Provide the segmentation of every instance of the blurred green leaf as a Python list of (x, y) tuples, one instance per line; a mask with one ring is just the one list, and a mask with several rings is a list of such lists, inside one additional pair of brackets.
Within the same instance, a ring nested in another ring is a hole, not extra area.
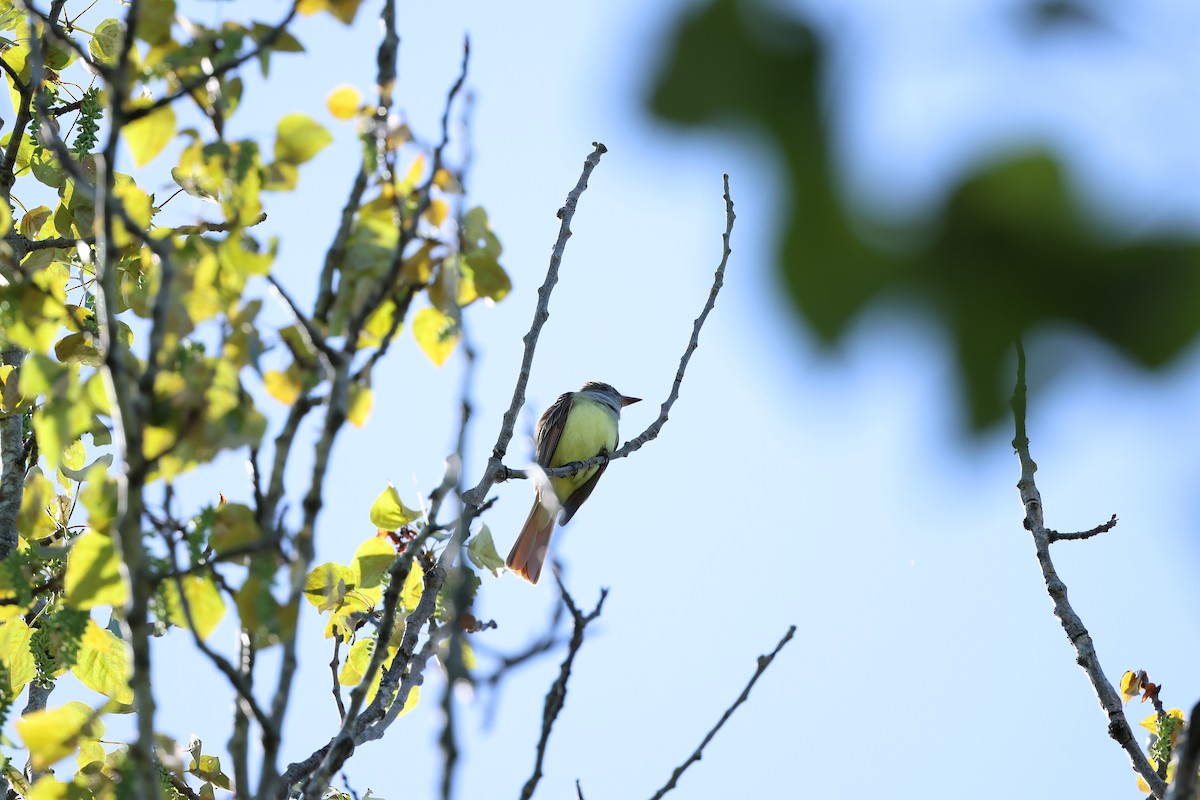
[[(982, 165), (951, 189), (938, 217), (920, 231), (890, 231), (893, 240), (919, 242), (906, 248), (886, 249), (860, 232), (880, 230), (879, 224), (855, 217), (845, 205), (835, 178), (832, 137), (823, 109), (827, 50), (820, 36), (796, 18), (785, 16), (775, 6), (751, 0), (716, 0), (685, 13), (671, 39), (649, 103), (653, 112), (666, 120), (691, 126), (746, 125), (765, 135), (780, 155), (785, 191), (777, 265), (796, 310), (823, 342), (836, 342), (876, 296), (903, 297), (934, 319), (953, 340), (968, 407), (977, 428), (995, 421), (1003, 413), (1011, 386), (1008, 371), (1014, 337), (1067, 326), (1084, 329), (1145, 366), (1159, 366), (1185, 349), (1200, 332), (1200, 249), (1193, 238), (1161, 236), (1126, 242), (1105, 233), (1065, 185), (1056, 161), (1041, 153)], [(921, 235), (926, 229), (938, 232), (932, 240)]]
[(276, 160), (290, 164), (300, 164), (309, 160), (332, 142), (332, 135), (317, 122), (302, 114), (289, 114), (281, 119), (277, 127), (274, 153)]

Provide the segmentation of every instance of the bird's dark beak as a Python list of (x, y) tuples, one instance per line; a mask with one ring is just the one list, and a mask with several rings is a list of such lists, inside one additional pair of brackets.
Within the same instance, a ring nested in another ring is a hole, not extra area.
[(636, 403), (641, 402), (641, 398), (632, 397), (626, 396), (621, 396), (621, 403), (622, 407), (624, 407)]

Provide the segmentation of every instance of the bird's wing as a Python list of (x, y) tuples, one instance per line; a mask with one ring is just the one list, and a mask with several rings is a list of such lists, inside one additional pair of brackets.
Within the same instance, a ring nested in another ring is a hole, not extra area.
[(574, 393), (565, 393), (558, 398), (544, 413), (539, 420), (536, 431), (535, 460), (541, 467), (549, 468), (553, 457), (566, 424)]

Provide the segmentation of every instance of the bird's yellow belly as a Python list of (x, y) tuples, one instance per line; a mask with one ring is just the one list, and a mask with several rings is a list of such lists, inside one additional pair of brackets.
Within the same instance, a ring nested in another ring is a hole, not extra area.
[[(616, 449), (618, 436), (616, 421), (612, 412), (606, 407), (598, 403), (586, 401), (577, 402), (569, 414), (549, 467), (559, 467), (574, 462), (584, 461), (603, 452), (610, 452)], [(560, 499), (567, 497), (594, 475), (598, 467), (593, 467), (567, 477), (551, 479), (556, 493)]]

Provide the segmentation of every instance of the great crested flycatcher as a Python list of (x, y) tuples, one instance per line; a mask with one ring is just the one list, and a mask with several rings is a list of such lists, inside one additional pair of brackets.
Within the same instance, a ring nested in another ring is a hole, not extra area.
[[(535, 429), (535, 461), (544, 468), (553, 468), (587, 460), (597, 455), (614, 451), (618, 443), (618, 423), (621, 408), (641, 400), (624, 396), (609, 384), (589, 381), (579, 391), (562, 394), (540, 418)], [(564, 477), (552, 477), (536, 487), (536, 499), (528, 518), (506, 561), (507, 568), (535, 585), (538, 581), (548, 552), (549, 542), (555, 526), (555, 518), (561, 508), (560, 525), (568, 522), (591, 493), (607, 466), (607, 463)]]

